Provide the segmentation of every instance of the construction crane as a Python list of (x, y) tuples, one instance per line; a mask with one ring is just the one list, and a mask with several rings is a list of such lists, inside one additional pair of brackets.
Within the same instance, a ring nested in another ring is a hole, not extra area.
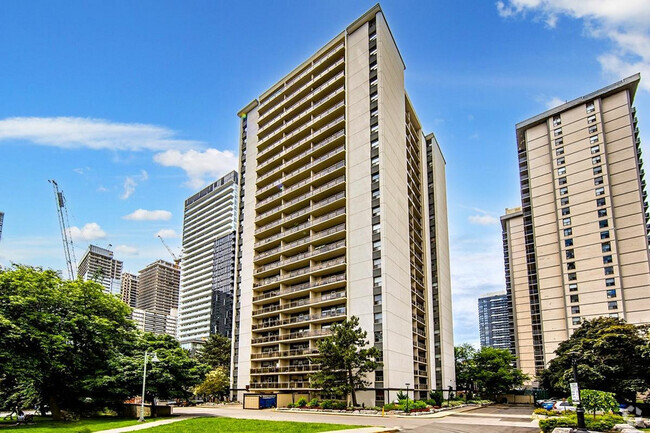
[(179, 256), (176, 256), (169, 246), (167, 244), (162, 237), (162, 236), (159, 235), (157, 236), (170, 254), (173, 257), (175, 265), (178, 267), (179, 266), (182, 259), (182, 250)]
[(52, 184), (54, 192), (56, 205), (63, 244), (69, 279), (74, 280), (75, 278), (76, 258), (75, 258), (73, 241), (69, 229), (70, 228), (66, 201), (63, 191), (59, 190), (58, 183), (54, 180), (47, 180)]

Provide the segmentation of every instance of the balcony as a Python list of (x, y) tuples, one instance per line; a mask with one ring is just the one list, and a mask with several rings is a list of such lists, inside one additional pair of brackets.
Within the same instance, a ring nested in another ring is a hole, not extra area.
[[(338, 311), (330, 312), (326, 311), (321, 313), (299, 316), (285, 319), (270, 321), (252, 325), (252, 330), (261, 330), (290, 325), (316, 321), (323, 319), (337, 318), (346, 316), (346, 311)], [(321, 302), (335, 298), (327, 298), (323, 297), (317, 301)], [(345, 296), (344, 291), (342, 296), (337, 296), (336, 298), (341, 298)]]
[[(346, 293), (344, 290), (315, 298), (301, 300), (279, 305), (275, 305), (257, 310), (253, 310), (252, 314), (253, 317), (265, 314), (307, 306), (311, 306), (325, 302), (341, 299), (346, 297)], [(310, 288), (318, 287), (320, 285), (324, 285), (324, 283), (319, 284), (308, 287)], [(281, 293), (274, 296), (280, 296), (283, 294)]]
[(253, 297), (253, 302), (255, 302), (275, 297), (283, 296), (295, 293), (301, 291), (319, 287), (334, 283), (340, 282), (346, 280), (346, 276), (347, 275), (343, 274), (322, 278), (313, 282), (309, 283), (305, 283), (295, 286), (278, 291), (274, 291), (270, 293), (267, 293)]
[(301, 356), (309, 356), (318, 355), (319, 353), (318, 349), (313, 349), (307, 348), (305, 349), (298, 349), (282, 351), (275, 351), (256, 353), (251, 353), (251, 359), (266, 359), (283, 358)]
[[(325, 245), (320, 248), (316, 248), (310, 251), (268, 264), (255, 269), (254, 274), (256, 275), (267, 271), (285, 266), (299, 261), (318, 256), (327, 252), (346, 247), (345, 246), (345, 239), (334, 243)], [(343, 214), (346, 210), (341, 208), (341, 210), (334, 212), (334, 214)]]
[(273, 382), (259, 383), (251, 382), (249, 388), (252, 389), (306, 389), (310, 388), (309, 382)]
[(267, 367), (251, 368), (250, 371), (251, 374), (278, 374), (300, 372), (311, 372), (318, 371), (322, 368), (320, 364), (310, 364), (308, 365), (282, 366), (280, 367)]
[(294, 340), (307, 339), (329, 335), (331, 335), (331, 330), (327, 329), (321, 330), (306, 331), (302, 331), (286, 334), (280, 335), (276, 335), (264, 337), (252, 338), (251, 340), (251, 344), (265, 344), (270, 342), (283, 341)]

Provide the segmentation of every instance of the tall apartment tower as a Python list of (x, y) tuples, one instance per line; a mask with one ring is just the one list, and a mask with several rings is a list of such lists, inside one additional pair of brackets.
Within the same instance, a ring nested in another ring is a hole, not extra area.
[(113, 258), (113, 251), (90, 244), (80, 262), (78, 268), (77, 276), (85, 280), (93, 280), (104, 286), (106, 292), (120, 296), (121, 284), (121, 278), (123, 262)]
[(510, 254), (516, 261), (510, 265), (513, 300), (513, 314), (517, 340), (517, 352), (525, 372), (535, 376), (554, 356), (554, 350), (579, 326), (582, 320), (603, 316), (619, 317), (633, 324), (650, 323), (650, 261), (648, 249), (648, 219), (639, 134), (633, 101), (640, 78), (638, 74), (550, 110), (516, 125), (516, 131), (521, 179), (522, 215), (512, 214), (506, 220), (513, 232)]
[[(211, 333), (211, 327), (214, 320), (213, 301), (213, 291), (215, 284), (215, 263), (223, 263), (220, 254), (227, 254), (226, 262), (234, 263), (234, 249), (218, 248), (216, 241), (224, 236), (231, 235), (236, 228), (236, 212), (238, 200), (238, 173), (233, 171), (190, 197), (185, 202), (184, 210), (182, 271), (178, 315), (178, 337), (183, 347), (189, 349), (196, 349)], [(228, 323), (223, 326), (232, 329), (232, 323)]]
[(0, 241), (2, 236), (2, 232), (4, 217), (4, 212), (0, 212)]
[(180, 277), (180, 269), (178, 265), (163, 260), (159, 260), (150, 264), (143, 269), (139, 271), (138, 280), (138, 287), (136, 301), (137, 308), (161, 314), (169, 315), (172, 311), (178, 308)]
[(231, 338), (233, 329), (233, 308), (235, 264), (235, 253), (236, 231), (220, 237), (214, 243), (213, 266), (212, 308), (211, 323), (211, 334), (218, 334)]
[(360, 400), (372, 405), (391, 400), (408, 384), (416, 390), (416, 397), (425, 397), (430, 389), (455, 386), (451, 308), (444, 159), (433, 134), (425, 135), (404, 87), (404, 63), (378, 4), (241, 111), (240, 169), (241, 173), (233, 361), (233, 386), (240, 398), (245, 389), (269, 392), (313, 391), (308, 376), (320, 366), (309, 357), (317, 357), (317, 340), (330, 334), (330, 325), (355, 315), (371, 341), (381, 352), (382, 367), (368, 376), (370, 389), (359, 394)]
[(123, 302), (133, 308), (137, 307), (136, 306), (138, 285), (138, 276), (134, 274), (124, 272), (126, 273), (122, 274), (120, 295)]
[(479, 326), (481, 347), (493, 347), (493, 348), (510, 350), (514, 353), (514, 349), (511, 345), (510, 333), (511, 325), (509, 307), (509, 300), (506, 293), (497, 292), (483, 295), (478, 298)]

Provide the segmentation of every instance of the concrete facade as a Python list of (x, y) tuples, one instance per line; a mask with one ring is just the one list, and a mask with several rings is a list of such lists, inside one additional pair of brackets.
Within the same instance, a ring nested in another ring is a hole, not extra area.
[(86, 281), (90, 280), (95, 281), (102, 285), (107, 293), (113, 294), (119, 296), (121, 288), (121, 278), (123, 262), (113, 258), (113, 251), (90, 244), (79, 263), (77, 277)]
[(379, 6), (374, 7), (270, 89), (239, 112), (241, 120), (240, 165), (241, 181), (237, 248), (232, 381), (240, 399), (245, 389), (262, 392), (297, 391), (314, 393), (308, 377), (321, 366), (309, 359), (318, 356), (317, 340), (330, 334), (330, 326), (352, 315), (358, 317), (370, 343), (380, 350), (382, 367), (367, 377), (372, 386), (358, 395), (359, 401), (374, 405), (389, 401), (408, 383), (418, 398), (426, 397), (430, 389), (455, 386), (444, 159), (433, 134), (425, 135), (404, 88), (404, 63)]
[(149, 332), (157, 334), (167, 334), (172, 336), (176, 336), (177, 330), (177, 311), (175, 308), (170, 311), (170, 314), (163, 314), (151, 311), (135, 308), (131, 314), (131, 319), (135, 321), (137, 328), (145, 332)]
[(138, 276), (134, 274), (124, 272), (122, 275), (121, 282), (121, 288), (120, 295), (123, 302), (133, 308), (135, 308), (137, 300), (138, 280)]
[(511, 346), (510, 332), (511, 326), (509, 300), (507, 293), (498, 292), (486, 294), (478, 298), (479, 325), (480, 341), (481, 347), (490, 347), (515, 351)]
[(527, 373), (535, 375), (551, 360), (558, 345), (569, 337), (582, 320), (603, 316), (619, 317), (633, 324), (649, 323), (650, 319), (650, 259), (648, 253), (648, 222), (643, 164), (633, 99), (640, 77), (636, 75), (543, 113), (516, 125), (521, 178), (524, 257), (528, 257), (526, 282), (514, 282), (514, 307), (528, 305), (530, 317), (517, 325), (517, 349), (526, 347), (532, 333), (532, 367), (529, 353), (518, 353)]
[(169, 315), (172, 310), (177, 310), (179, 297), (180, 275), (180, 269), (177, 264), (173, 264), (163, 260), (158, 260), (139, 271), (136, 304), (137, 308), (165, 315)]

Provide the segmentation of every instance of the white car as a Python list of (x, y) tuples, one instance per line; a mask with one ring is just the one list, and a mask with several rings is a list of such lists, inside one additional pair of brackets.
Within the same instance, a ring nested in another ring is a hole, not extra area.
[(576, 407), (571, 405), (568, 401), (557, 401), (553, 407), (554, 410), (560, 412), (572, 411), (576, 411)]

